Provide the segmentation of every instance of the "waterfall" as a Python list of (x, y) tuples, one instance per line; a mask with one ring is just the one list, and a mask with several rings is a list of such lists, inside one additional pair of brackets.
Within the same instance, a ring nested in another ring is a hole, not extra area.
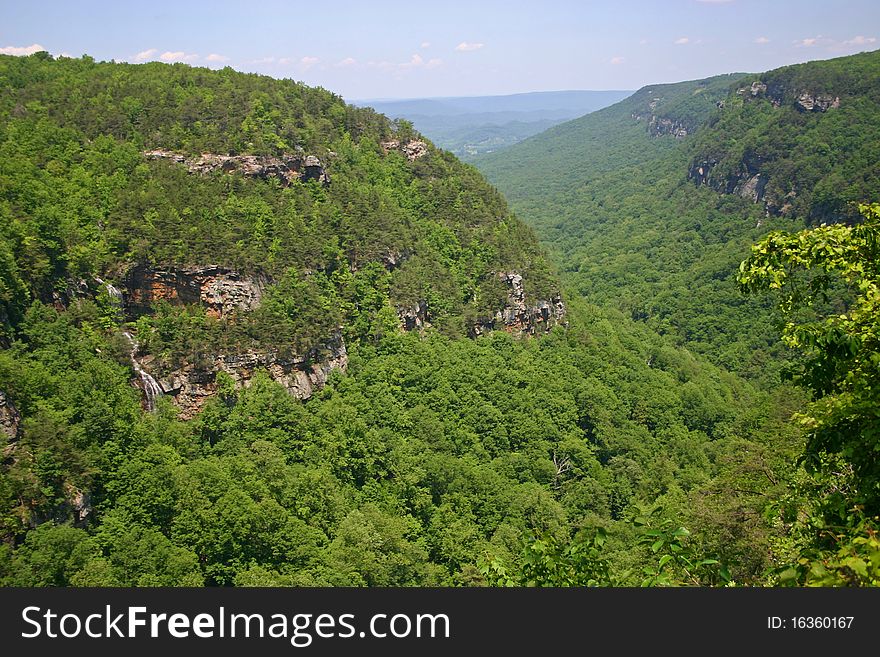
[(120, 290), (110, 283), (105, 283), (106, 290), (111, 299), (111, 303), (115, 306), (122, 307), (124, 302), (122, 293)]
[(95, 281), (104, 287), (110, 299), (110, 304), (121, 314), (124, 307), (124, 298), (122, 292), (111, 283), (103, 281), (101, 278), (95, 277)]
[(136, 359), (135, 355), (138, 348), (137, 342), (131, 334), (127, 331), (122, 333), (127, 339), (131, 345), (130, 358), (133, 368), (140, 378), (144, 395), (144, 400), (143, 402), (145, 410), (152, 412), (156, 410), (156, 404), (157, 400), (163, 393), (162, 389), (156, 380), (149, 373), (144, 370)]

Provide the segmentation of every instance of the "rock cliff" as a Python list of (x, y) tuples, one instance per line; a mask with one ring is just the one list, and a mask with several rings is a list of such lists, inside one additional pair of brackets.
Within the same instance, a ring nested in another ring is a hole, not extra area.
[(230, 269), (213, 265), (201, 267), (179, 268), (156, 268), (141, 266), (132, 268), (126, 276), (126, 307), (131, 314), (141, 314), (147, 311), (154, 301), (164, 300), (174, 303), (199, 303), (205, 306), (208, 313), (215, 317), (227, 316), (235, 312), (252, 310), (258, 306), (269, 280), (262, 276), (247, 276)]
[[(769, 216), (787, 215), (791, 210), (798, 193), (794, 189), (783, 192), (773, 189), (767, 169), (768, 158), (760, 153), (761, 144), (745, 151), (736, 161), (731, 161), (733, 157), (716, 151), (713, 155), (699, 154), (692, 161), (688, 171), (688, 179), (698, 186), (706, 185), (723, 194), (737, 194), (756, 203), (763, 203), (765, 214)], [(778, 81), (770, 80), (766, 82), (758, 80), (736, 90), (735, 95), (741, 97), (743, 103), (768, 102), (777, 112), (822, 113), (837, 109), (842, 105), (840, 97), (830, 93), (805, 90), (797, 86), (787, 86)]]
[(808, 112), (825, 112), (831, 109), (836, 109), (840, 107), (840, 97), (829, 94), (814, 94), (807, 92), (801, 92), (798, 96), (795, 106), (801, 111)]
[[(281, 356), (277, 351), (249, 351), (228, 354), (218, 353), (211, 356), (211, 362), (207, 365), (187, 364), (180, 368), (157, 377), (157, 381), (163, 395), (169, 396), (179, 408), (180, 418), (189, 419), (196, 415), (208, 399), (218, 393), (217, 375), (222, 372), (229, 376), (238, 387), (247, 387), (257, 371), (264, 370), (277, 382), (286, 388), (290, 394), (300, 399), (308, 399), (325, 385), (332, 372), (336, 370), (345, 371), (348, 364), (348, 354), (341, 334), (337, 333), (321, 345), (302, 355)], [(139, 360), (139, 366), (149, 368), (153, 361), (152, 357), (148, 356)]]
[(428, 152), (428, 148), (427, 143), (421, 140), (411, 140), (404, 143), (396, 139), (381, 142), (380, 145), (385, 153), (393, 151), (401, 152), (408, 160), (413, 161), (425, 156)]
[[(256, 371), (263, 370), (299, 399), (307, 399), (324, 385), (333, 370), (346, 370), (348, 359), (345, 345), (340, 332), (330, 336), (320, 345), (304, 354), (281, 355), (277, 350), (211, 354), (207, 363), (188, 363), (173, 371), (162, 371), (153, 355), (140, 353), (135, 335), (125, 332), (125, 336), (131, 345), (130, 358), (135, 374), (132, 384), (142, 392), (144, 410), (155, 411), (157, 398), (167, 395), (179, 408), (181, 418), (191, 418), (201, 409), (207, 399), (217, 392), (217, 375), (223, 371), (239, 386), (247, 386)], [(122, 317), (131, 319), (148, 312), (152, 303), (162, 300), (175, 304), (199, 304), (209, 316), (235, 321), (235, 314), (250, 312), (258, 307), (271, 280), (261, 275), (246, 275), (214, 264), (201, 267), (160, 268), (141, 265), (131, 268), (123, 277), (120, 290), (108, 282), (98, 281), (119, 304)]]
[(2, 456), (4, 460), (10, 457), (15, 448), (15, 443), (18, 438), (21, 418), (18, 411), (3, 391), (0, 391), (0, 437), (5, 438), (2, 451)]
[(204, 153), (197, 157), (188, 158), (182, 154), (162, 149), (144, 151), (145, 158), (153, 160), (166, 160), (186, 166), (190, 173), (206, 174), (221, 171), (227, 173), (236, 172), (248, 177), (264, 179), (276, 178), (285, 186), (297, 181), (315, 180), (323, 184), (330, 184), (330, 178), (320, 160), (315, 155), (286, 155), (281, 157), (248, 155), (227, 155)]
[(471, 327), (471, 336), (477, 336), (491, 330), (502, 330), (517, 335), (529, 335), (548, 330), (554, 326), (563, 322), (566, 312), (565, 306), (560, 296), (556, 295), (546, 300), (537, 300), (529, 303), (526, 296), (522, 276), (515, 272), (501, 272), (497, 275), (508, 287), (507, 303), (491, 317), (480, 319)]

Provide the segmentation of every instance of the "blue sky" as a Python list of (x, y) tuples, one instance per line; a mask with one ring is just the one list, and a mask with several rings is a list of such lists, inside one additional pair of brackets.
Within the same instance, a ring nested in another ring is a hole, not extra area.
[(415, 2), (330, 0), (325, 2), (163, 1), (125, 2), (3, 0), (0, 4), (0, 53), (25, 54), (38, 48), (75, 57), (85, 53), (103, 61), (180, 61), (217, 68), (224, 66), (317, 84), (351, 99), (496, 94), (565, 89), (634, 89), (647, 84), (697, 78), (733, 71), (761, 71), (796, 62), (833, 57), (880, 48), (880, 0), (754, 0), (478, 1)]

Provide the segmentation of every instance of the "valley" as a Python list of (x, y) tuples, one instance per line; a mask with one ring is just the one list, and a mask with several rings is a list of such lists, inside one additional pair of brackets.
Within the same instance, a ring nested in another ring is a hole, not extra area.
[[(736, 73), (581, 99), (580, 116), (526, 137), (505, 127), (504, 151), (455, 145), (449, 102), (437, 133), (410, 108), (357, 107), (325, 89), (259, 75), (157, 62), (139, 65), (37, 54), (0, 57), (0, 423), (5, 440), (0, 478), (0, 583), (6, 586), (750, 586), (874, 584), (878, 474), (873, 459), (860, 457), (876, 443), (876, 205), (880, 197), (878, 52), (754, 73)], [(549, 100), (525, 95), (514, 110), (472, 99), (468, 116), (507, 122), (506, 112), (544, 112)], [(473, 167), (449, 151), (464, 148)]]

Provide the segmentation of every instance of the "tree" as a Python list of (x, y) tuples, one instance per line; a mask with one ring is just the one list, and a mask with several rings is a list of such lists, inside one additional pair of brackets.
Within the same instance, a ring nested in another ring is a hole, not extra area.
[[(824, 225), (792, 234), (773, 232), (753, 248), (751, 257), (740, 265), (739, 281), (745, 291), (776, 290), (781, 296), (779, 304), (783, 319), (782, 340), (803, 355), (799, 368), (793, 377), (812, 392), (814, 401), (796, 418), (806, 431), (807, 441), (802, 460), (808, 471), (834, 478), (822, 503), (826, 518), (854, 526), (862, 516), (873, 517), (880, 513), (880, 319), (880, 204), (858, 205), (864, 221), (854, 224)], [(837, 300), (830, 297), (833, 292), (839, 293)]]

